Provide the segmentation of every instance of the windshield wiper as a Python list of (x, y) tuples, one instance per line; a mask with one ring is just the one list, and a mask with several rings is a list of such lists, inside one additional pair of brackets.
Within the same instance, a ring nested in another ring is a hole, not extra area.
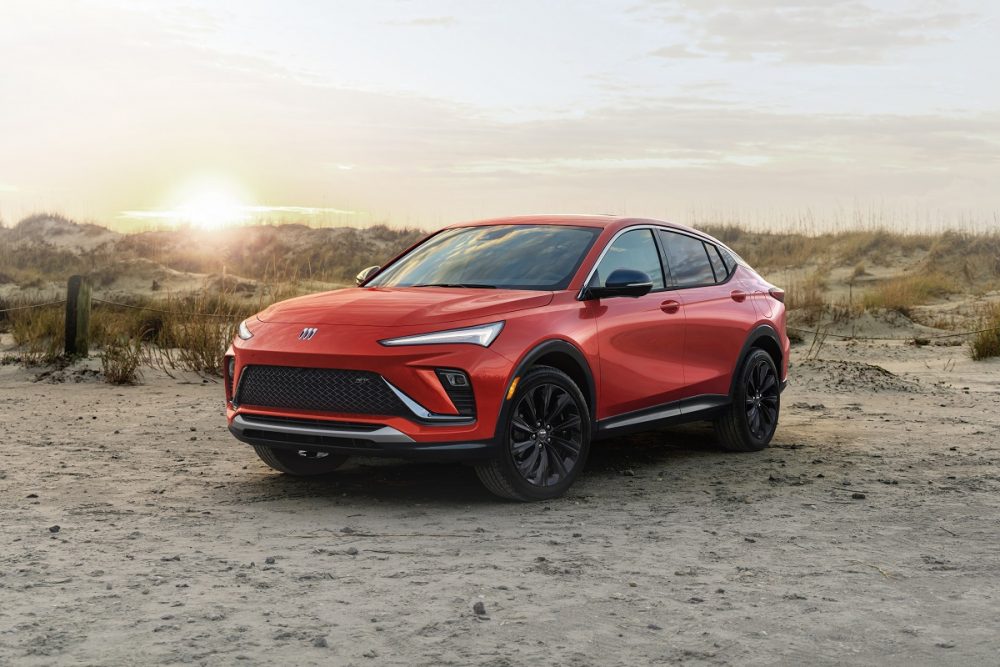
[(496, 289), (496, 285), (468, 283), (432, 283), (428, 284), (419, 284), (409, 286), (411, 287), (435, 287), (458, 288), (473, 288)]

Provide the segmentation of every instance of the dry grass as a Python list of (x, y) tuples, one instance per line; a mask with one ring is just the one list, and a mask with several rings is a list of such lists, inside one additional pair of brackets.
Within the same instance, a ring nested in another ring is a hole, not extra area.
[(933, 272), (929, 273), (905, 275), (884, 281), (864, 295), (864, 305), (866, 309), (883, 309), (897, 311), (908, 317), (912, 316), (914, 306), (925, 304), (934, 299), (960, 291), (954, 279), (942, 273)]
[[(708, 233), (718, 238), (738, 252), (747, 262), (761, 270), (769, 270), (804, 266), (820, 261), (843, 265), (860, 265), (887, 266), (897, 257), (909, 257), (929, 252), (933, 247), (938, 236), (923, 234), (903, 234), (882, 230), (847, 231), (836, 233), (814, 234), (779, 232), (751, 232), (737, 226), (727, 225), (709, 225), (701, 227)], [(980, 235), (972, 238), (988, 238)], [(963, 236), (964, 242), (971, 242)]]
[[(0, 229), (0, 282), (28, 288), (62, 284), (70, 273), (89, 275), (97, 287), (140, 275), (156, 284), (159, 274), (172, 269), (208, 275), (204, 292), (182, 297), (131, 297), (125, 308), (95, 302), (91, 323), (92, 348), (111, 350), (109, 358), (126, 354), (121, 341), (130, 340), (131, 355), (140, 350), (144, 363), (165, 369), (221, 374), (221, 358), (238, 322), (274, 302), (320, 288), (309, 281), (348, 283), (359, 268), (380, 262), (417, 240), (423, 232), (377, 226), (366, 229), (310, 229), (298, 225), (233, 229), (217, 234), (180, 230), (129, 235), (91, 250), (71, 251), (46, 241), (31, 241), (32, 225), (56, 218), (62, 234), (74, 230), (72, 221), (46, 215), (28, 219), (13, 228)], [(873, 226), (853, 231), (818, 234), (809, 225), (794, 227), (798, 232), (755, 232), (733, 225), (698, 225), (725, 242), (765, 274), (785, 268), (812, 270), (811, 275), (786, 284), (786, 305), (806, 326), (845, 320), (867, 309), (891, 309), (912, 317), (914, 307), (956, 291), (985, 291), (1000, 286), (1000, 233), (898, 234)], [(0, 331), (10, 331), (19, 347), (19, 358), (26, 364), (50, 363), (60, 357), (63, 347), (63, 310), (58, 306), (0, 314)], [(837, 285), (826, 285), (830, 268), (851, 267), (849, 282), (853, 296), (840, 303), (834, 300)], [(907, 265), (908, 274), (873, 284), (859, 301), (858, 292), (882, 266)], [(107, 233), (97, 226), (81, 226), (84, 233)], [(0, 298), (0, 309), (24, 302), (6, 303)]]
[(803, 312), (803, 322), (810, 325), (818, 322), (827, 308), (827, 304), (825, 296), (826, 283), (820, 272), (815, 272), (806, 279), (799, 281), (791, 281), (786, 288), (785, 302), (788, 309)]
[(105, 382), (118, 385), (137, 384), (141, 376), (139, 369), (140, 364), (143, 358), (143, 348), (141, 338), (129, 338), (122, 336), (106, 343), (101, 354), (102, 371)]
[(971, 356), (975, 361), (1000, 356), (1000, 304), (991, 304), (984, 307), (980, 321), (980, 329), (991, 329), (988, 331), (984, 331), (976, 335), (971, 342), (970, 347)]
[[(223, 354), (233, 338), (238, 323), (273, 302), (300, 293), (294, 286), (276, 285), (269, 290), (271, 296), (252, 299), (230, 294), (198, 294), (180, 298), (153, 299), (133, 298), (118, 305), (95, 302), (91, 318), (91, 347), (100, 350), (107, 381), (118, 384), (136, 382), (139, 363), (159, 367), (167, 371), (184, 370), (221, 376)], [(27, 366), (51, 363), (60, 359), (64, 346), (64, 306), (58, 305), (0, 313), (0, 330), (9, 330), (19, 348), (18, 359)], [(31, 304), (27, 301), (0, 303), (0, 308)]]
[[(20, 360), (26, 365), (40, 365), (54, 362), (64, 353), (65, 329), (64, 309), (60, 304), (33, 309), (15, 310), (3, 314), (7, 317), (1, 323), (12, 333), (15, 342), (20, 348)], [(0, 307), (9, 308), (31, 305), (29, 301), (6, 301)]]

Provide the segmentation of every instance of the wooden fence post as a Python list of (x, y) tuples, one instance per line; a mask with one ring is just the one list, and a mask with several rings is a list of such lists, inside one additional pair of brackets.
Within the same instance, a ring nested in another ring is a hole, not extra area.
[(79, 275), (69, 277), (67, 292), (65, 326), (65, 356), (87, 356), (89, 352), (90, 333), (91, 285), (89, 280)]

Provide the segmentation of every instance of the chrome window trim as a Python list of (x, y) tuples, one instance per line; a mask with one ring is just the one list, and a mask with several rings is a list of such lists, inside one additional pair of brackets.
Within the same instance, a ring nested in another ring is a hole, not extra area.
[(638, 230), (647, 229), (652, 230), (652, 238), (653, 244), (660, 261), (661, 269), (664, 285), (663, 289), (651, 290), (650, 293), (658, 293), (672, 288), (669, 284), (667, 272), (663, 266), (663, 258), (659, 248), (658, 242), (655, 236), (655, 230), (662, 227), (658, 225), (644, 224), (640, 224), (621, 229), (607, 242), (583, 282), (580, 289), (577, 294), (576, 299), (582, 302), (584, 293), (598, 267), (616, 240), (625, 233)]
[[(730, 250), (725, 245), (700, 235), (688, 233), (684, 230), (660, 227), (661, 230), (694, 238), (705, 244), (713, 245), (717, 247), (723, 247), (733, 255), (734, 259), (738, 258), (738, 255)], [(736, 267), (740, 262), (738, 261), (737, 265), (727, 274), (724, 280), (710, 283), (704, 283), (693, 285), (686, 285), (682, 286), (674, 284), (672, 288), (676, 290), (701, 288), (724, 285), (731, 281), (736, 272)]]
[[(623, 234), (629, 231), (641, 229), (649, 229), (653, 231), (658, 254), (660, 252), (660, 240), (656, 234), (657, 230), (684, 235), (722, 248), (731, 254), (738, 266), (742, 265), (752, 271), (753, 269), (734, 251), (725, 244), (693, 230), (682, 229), (668, 225), (643, 223), (621, 229), (609, 240), (589, 271), (577, 294), (576, 299), (580, 301), (584, 300), (583, 295), (596, 270), (613, 243)], [(661, 268), (664, 272), (664, 279), (665, 287), (660, 290), (651, 290), (651, 293), (689, 289), (693, 289), (728, 284), (736, 273), (736, 267), (729, 273), (723, 281), (705, 284), (685, 286), (679, 286), (674, 283), (672, 276), (668, 276), (669, 267), (662, 266), (666, 258), (661, 255)]]

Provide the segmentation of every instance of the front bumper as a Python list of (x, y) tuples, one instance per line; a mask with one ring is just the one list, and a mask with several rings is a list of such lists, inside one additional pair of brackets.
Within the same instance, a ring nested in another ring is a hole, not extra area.
[(379, 456), (414, 459), (441, 460), (484, 460), (495, 456), (494, 440), (443, 442), (433, 443), (417, 441), (390, 425), (316, 420), (276, 419), (261, 416), (240, 414), (234, 417), (229, 426), (231, 433), (239, 440), (248, 444), (295, 450), (305, 448), (312, 450), (355, 456)]
[[(364, 325), (324, 325), (308, 343), (297, 339), (302, 325), (275, 323), (258, 323), (250, 340), (235, 340), (229, 353), (234, 359), (232, 378), (227, 376), (227, 417), (231, 425), (239, 415), (247, 419), (290, 419), (331, 423), (344, 422), (387, 426), (407, 436), (412, 442), (383, 442), (370, 435), (353, 439), (376, 442), (378, 450), (392, 450), (435, 445), (454, 442), (460, 452), (468, 449), (465, 444), (492, 441), (512, 370), (512, 362), (491, 349), (472, 345), (441, 345), (384, 347), (377, 340), (406, 332)], [(253, 366), (288, 367), (304, 370), (344, 372), (370, 375), (373, 382), (383, 383), (402, 404), (395, 408), (335, 410), (308, 404), (255, 404), (250, 400), (239, 400), (244, 371)], [(468, 375), (475, 398), (474, 416), (460, 414), (437, 373), (443, 369), (457, 369)], [(340, 447), (350, 443), (333, 442), (331, 446)]]

